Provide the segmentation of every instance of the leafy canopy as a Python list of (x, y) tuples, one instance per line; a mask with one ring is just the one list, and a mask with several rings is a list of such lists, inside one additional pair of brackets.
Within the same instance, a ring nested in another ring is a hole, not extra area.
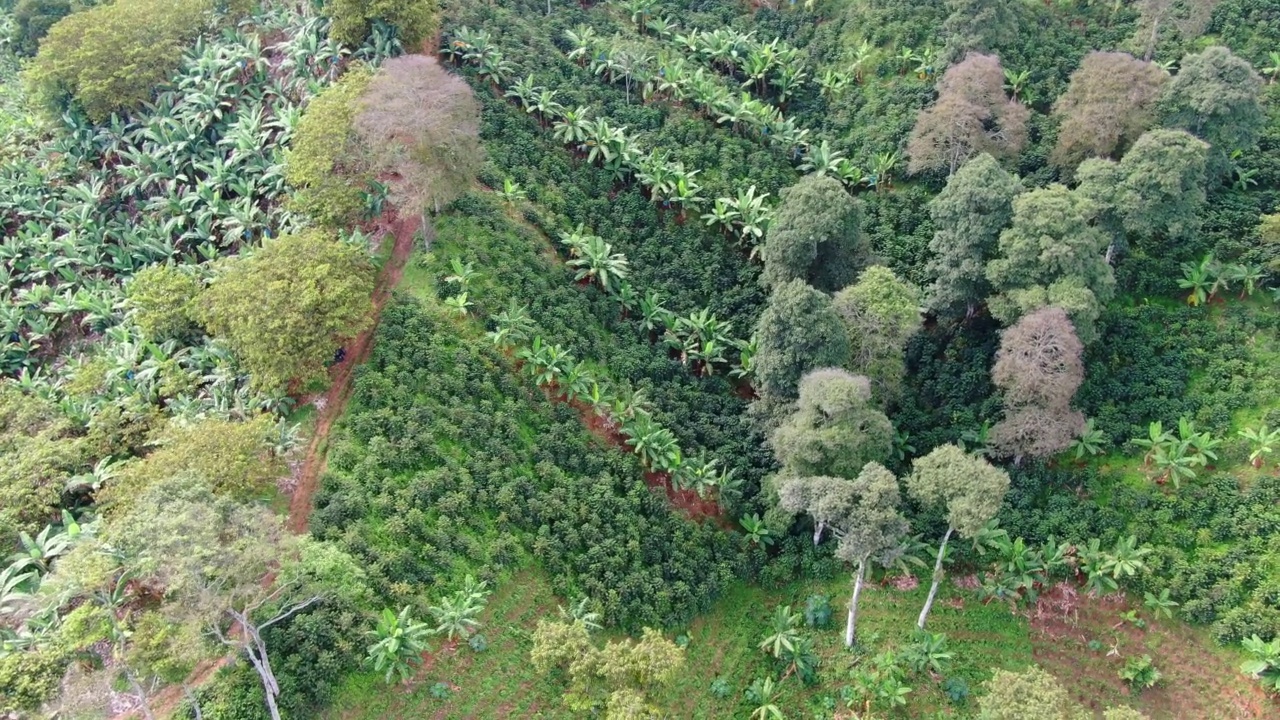
[[(66, 16), (54, 24), (40, 44), (39, 51), (26, 73), (27, 79), (39, 97), (52, 107), (59, 108), (67, 97), (73, 98), (94, 121), (104, 121), (113, 113), (135, 109), (150, 98), (155, 87), (169, 79), (182, 61), (186, 46), (211, 26), (218, 3), (214, 0), (118, 0)], [(247, 10), (246, 3), (236, 1), (225, 10), (233, 18)]]
[(294, 379), (304, 382), (321, 374), (324, 362), (333, 354), (341, 339), (359, 333), (370, 321), (374, 270), (363, 249), (314, 230), (270, 240), (249, 257), (226, 260), (224, 271), (200, 297), (200, 319), (215, 336), (225, 338), (249, 373), (254, 386), (267, 390), (281, 389)]
[(932, 256), (928, 266), (929, 275), (936, 278), (927, 299), (928, 308), (944, 316), (954, 318), (970, 314), (992, 291), (986, 276), (986, 265), (995, 256), (999, 234), (1009, 223), (1013, 215), (1012, 201), (1023, 189), (1019, 179), (1005, 171), (991, 155), (983, 153), (967, 162), (949, 178), (946, 187), (929, 202), (929, 210), (935, 229), (929, 248)]
[(842, 320), (834, 308), (830, 297), (806, 284), (803, 280), (796, 279), (779, 286), (774, 290), (757, 326), (758, 349), (755, 357), (757, 388), (762, 394), (778, 398), (795, 398), (801, 376), (817, 367), (841, 366), (849, 356), (849, 344)]
[(949, 525), (963, 537), (975, 537), (997, 513), (1010, 484), (1009, 474), (982, 458), (971, 455), (956, 445), (946, 444), (915, 460), (906, 481), (908, 492), (923, 505), (945, 508)]

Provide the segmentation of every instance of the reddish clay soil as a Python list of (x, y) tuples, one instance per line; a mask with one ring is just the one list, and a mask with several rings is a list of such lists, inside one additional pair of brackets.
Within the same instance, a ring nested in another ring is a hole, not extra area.
[(391, 233), (394, 239), (394, 245), (390, 256), (382, 268), (376, 282), (373, 298), (372, 320), (364, 331), (348, 344), (346, 356), (342, 362), (336, 363), (330, 368), (330, 386), (324, 396), (325, 401), (316, 418), (316, 423), (291, 500), (287, 524), (289, 530), (296, 533), (306, 532), (314, 494), (325, 469), (327, 439), (334, 423), (342, 415), (349, 397), (355, 368), (368, 358), (382, 310), (401, 279), (408, 259), (412, 251), (415, 236), (421, 226), (421, 218), (396, 216), (392, 210), (376, 222), (375, 229)]
[[(645, 482), (650, 488), (661, 489), (672, 506), (694, 520), (708, 519), (727, 529), (732, 529), (732, 524), (723, 515), (718, 503), (714, 500), (702, 497), (692, 490), (675, 488), (672, 483), (670, 473), (648, 471), (644, 473)], [(572, 400), (569, 404), (578, 412), (582, 422), (589, 432), (609, 445), (630, 452), (630, 448), (614, 423), (596, 414), (588, 405)], [(564, 401), (563, 396), (549, 394), (553, 400)]]
[[(1258, 684), (1239, 672), (1238, 661), (1221, 650), (1202, 629), (1191, 628), (1181, 623), (1154, 621), (1142, 603), (1117, 595), (1100, 598), (1083, 594), (1075, 585), (1059, 584), (1045, 592), (1030, 613), (1033, 656), (1038, 664), (1059, 678), (1085, 706), (1098, 713), (1110, 706), (1127, 704), (1154, 718), (1213, 718), (1217, 720), (1248, 720), (1280, 717), (1280, 704), (1266, 696)], [(1164, 678), (1155, 686), (1134, 695), (1117, 674), (1128, 658), (1149, 655)], [(1121, 614), (1135, 609), (1148, 623), (1143, 629), (1121, 618)]]

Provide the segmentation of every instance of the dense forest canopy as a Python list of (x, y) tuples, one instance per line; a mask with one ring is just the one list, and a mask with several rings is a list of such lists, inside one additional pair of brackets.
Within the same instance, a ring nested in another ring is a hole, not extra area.
[(0, 718), (692, 717), (1261, 718), (1280, 714), (1280, 84), (1280, 4), (1274, 0), (805, 0), (426, 1), (6, 0), (0, 3), (0, 538)]

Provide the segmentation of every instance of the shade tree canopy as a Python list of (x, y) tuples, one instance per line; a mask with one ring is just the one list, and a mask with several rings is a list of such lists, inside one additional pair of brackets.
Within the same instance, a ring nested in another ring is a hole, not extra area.
[(1065, 450), (1084, 428), (1084, 414), (1070, 406), (1084, 378), (1083, 348), (1065, 311), (1049, 305), (1024, 316), (1001, 334), (1001, 342), (992, 371), (992, 383), (1002, 392), (1005, 416), (991, 430), (989, 445), (997, 455), (1013, 457), (1018, 465), (1024, 456), (1044, 458)]
[(972, 156), (983, 152), (1002, 159), (1014, 157), (1021, 151), (1027, 140), (1026, 124), (1031, 111), (1017, 101), (1007, 98), (1004, 91), (1004, 73), (998, 57), (971, 52), (964, 60), (948, 68), (938, 84), (938, 97), (934, 104), (920, 113), (907, 143), (908, 172), (944, 171), (952, 175)]
[(1072, 170), (1084, 160), (1093, 157), (1116, 157), (1123, 154), (1156, 120), (1156, 104), (1170, 75), (1154, 63), (1139, 60), (1125, 53), (1094, 51), (1084, 57), (1079, 68), (1072, 73), (1067, 89), (1054, 103), (1053, 114), (1061, 120), (1056, 143), (1048, 159), (1063, 172)]
[(766, 287), (775, 288), (792, 280), (801, 279), (822, 290), (834, 291), (851, 282), (859, 268), (866, 263), (868, 252), (859, 227), (860, 215), (858, 204), (835, 178), (825, 175), (810, 174), (780, 192), (780, 203), (769, 227), (761, 254), (764, 264), (761, 281)]
[(987, 264), (987, 276), (995, 293), (989, 304), (992, 315), (1005, 324), (1011, 324), (1024, 314), (1046, 305), (1056, 305), (1068, 311), (1081, 339), (1087, 343), (1097, 336), (1094, 323), (1101, 311), (1101, 306), (1114, 295), (1115, 279), (1103, 253), (1109, 240), (1102, 230), (1090, 222), (1097, 207), (1084, 196), (1057, 184), (1020, 194), (1013, 202), (1014, 213), (1010, 227), (1001, 232), (998, 243), (999, 256)]
[(850, 355), (845, 367), (857, 374), (864, 375), (871, 380), (875, 395), (882, 400), (896, 396), (906, 371), (904, 356), (907, 342), (921, 327), (921, 297), (917, 288), (901, 280), (887, 267), (876, 265), (868, 268), (859, 275), (857, 282), (845, 288), (834, 296), (833, 305), (843, 321), (850, 345)]
[(307, 381), (319, 376), (343, 338), (357, 334), (369, 323), (374, 271), (364, 249), (316, 230), (267, 241), (261, 249), (249, 256), (226, 260), (221, 274), (200, 297), (199, 319), (215, 336), (226, 340), (250, 374), (253, 385), (268, 391), (283, 389), (291, 380)]
[(779, 490), (779, 507), (791, 513), (802, 512), (810, 516), (815, 523), (814, 542), (819, 542), (825, 529), (830, 529), (837, 539), (836, 557), (856, 565), (846, 625), (845, 644), (851, 648), (855, 640), (857, 606), (868, 563), (874, 561), (886, 566), (895, 557), (908, 530), (907, 520), (899, 512), (900, 496), (897, 480), (891, 472), (878, 463), (872, 462), (865, 465), (855, 478), (849, 479), (823, 476), (786, 479)]
[(868, 462), (887, 460), (892, 449), (893, 427), (885, 414), (871, 403), (871, 384), (865, 377), (856, 376), (837, 368), (822, 368), (809, 373), (799, 382), (799, 396), (795, 411), (771, 434), (770, 443), (786, 477), (824, 476), (855, 477)]
[(977, 535), (998, 512), (1011, 482), (1008, 473), (994, 466), (983, 458), (968, 454), (958, 446), (948, 443), (935, 448), (927, 454), (914, 460), (906, 482), (908, 493), (924, 507), (944, 511), (947, 529), (941, 541), (935, 563), (931, 588), (916, 625), (923, 629), (943, 575), (942, 564), (950, 537), (956, 532), (963, 538), (971, 538)]
[(1265, 122), (1265, 116), (1260, 99), (1262, 81), (1250, 63), (1221, 46), (1212, 46), (1201, 52), (1188, 55), (1181, 60), (1179, 72), (1166, 86), (1158, 106), (1161, 123), (1166, 127), (1185, 130), (1209, 143), (1211, 150), (1208, 162), (1210, 176), (1223, 177), (1230, 169), (1229, 157), (1234, 150), (1248, 151), (1254, 146)]
[(1013, 200), (1023, 189), (1019, 179), (1005, 171), (991, 155), (983, 153), (968, 161), (948, 179), (946, 187), (929, 202), (929, 211), (935, 230), (929, 248), (931, 256), (927, 271), (935, 279), (929, 291), (926, 306), (941, 316), (954, 318), (971, 316), (992, 291), (986, 276), (986, 264), (995, 257), (1000, 232), (1008, 225), (1013, 215)]
[(801, 376), (814, 368), (840, 366), (849, 358), (849, 341), (843, 323), (829, 296), (807, 285), (803, 280), (795, 279), (782, 284), (773, 291), (757, 325), (758, 350), (755, 359), (756, 367), (755, 374), (757, 390), (764, 396), (785, 400), (796, 397)]

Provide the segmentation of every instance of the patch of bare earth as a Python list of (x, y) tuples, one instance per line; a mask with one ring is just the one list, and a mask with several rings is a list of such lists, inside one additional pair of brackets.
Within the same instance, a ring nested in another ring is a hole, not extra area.
[[(1080, 592), (1076, 586), (1063, 583), (1046, 590), (1030, 613), (1032, 649), (1035, 662), (1059, 678), (1085, 706), (1098, 713), (1110, 706), (1128, 704), (1155, 719), (1173, 718), (1229, 720), (1247, 720), (1280, 717), (1280, 705), (1266, 696), (1258, 685), (1240, 672), (1236, 661), (1218, 648), (1204, 632), (1175, 621), (1154, 621), (1142, 606), (1119, 594), (1100, 598)], [(1118, 674), (1127, 659), (1149, 655), (1164, 678), (1154, 687), (1133, 694)], [(1148, 623), (1143, 629), (1121, 618), (1122, 614), (1135, 609)]]

